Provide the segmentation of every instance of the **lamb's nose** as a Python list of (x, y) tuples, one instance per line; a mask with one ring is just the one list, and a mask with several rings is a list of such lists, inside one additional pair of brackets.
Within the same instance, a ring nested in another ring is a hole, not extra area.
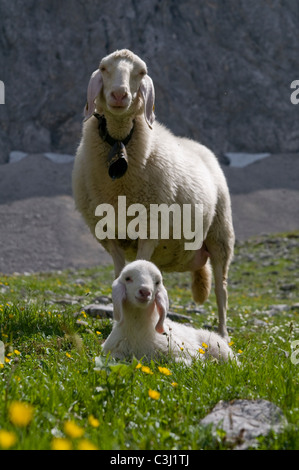
[(139, 295), (144, 299), (146, 299), (150, 297), (151, 293), (149, 289), (147, 288), (140, 288), (139, 291)]

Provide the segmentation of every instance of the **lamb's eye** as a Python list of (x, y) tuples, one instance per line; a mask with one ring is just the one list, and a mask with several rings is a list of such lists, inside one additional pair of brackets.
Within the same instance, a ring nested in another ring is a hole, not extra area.
[(157, 280), (155, 283), (156, 287), (157, 286), (162, 282), (159, 280)]
[(132, 282), (132, 278), (129, 276), (128, 275), (125, 279), (126, 282)]
[(142, 69), (139, 73), (139, 75), (143, 76), (142, 77), (146, 75), (147, 71), (146, 73), (146, 70)]
[(106, 67), (105, 66), (101, 66), (100, 69), (100, 70), (102, 73), (106, 71)]

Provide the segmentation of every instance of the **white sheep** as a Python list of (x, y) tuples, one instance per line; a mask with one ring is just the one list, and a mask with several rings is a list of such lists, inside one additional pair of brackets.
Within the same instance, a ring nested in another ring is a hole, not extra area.
[[(219, 320), (219, 333), (228, 340), (226, 324), (227, 296), (226, 283), (229, 265), (233, 256), (234, 238), (229, 192), (224, 175), (214, 154), (204, 146), (190, 139), (176, 137), (162, 125), (156, 121), (153, 109), (155, 96), (153, 82), (147, 74), (146, 64), (137, 56), (125, 49), (113, 53), (102, 59), (98, 68), (91, 76), (88, 88), (82, 137), (77, 151), (73, 172), (73, 192), (77, 209), (81, 212), (93, 235), (99, 219), (96, 215), (96, 207), (105, 203), (115, 208), (117, 232), (118, 228), (118, 195), (126, 196), (127, 206), (141, 202), (148, 211), (151, 204), (165, 204), (169, 207), (173, 204), (203, 205), (203, 245), (197, 250), (185, 250), (185, 238), (153, 239), (133, 239), (118, 232), (115, 238), (109, 237), (99, 241), (111, 255), (114, 263), (116, 278), (129, 260), (142, 259), (153, 261), (162, 271), (192, 272), (192, 295), (196, 302), (202, 303), (208, 298), (211, 287), (211, 264), (213, 268)], [(127, 157), (115, 159), (115, 149), (121, 142), (125, 142)], [(116, 179), (112, 179), (108, 172), (114, 167)], [(112, 167), (111, 161), (117, 164)], [(175, 90), (169, 90), (175, 95)]]
[(138, 359), (172, 359), (190, 364), (193, 358), (199, 357), (204, 360), (210, 356), (224, 360), (233, 359), (234, 355), (231, 349), (223, 338), (217, 334), (208, 330), (198, 329), (172, 321), (166, 317), (168, 309), (168, 295), (163, 283), (161, 272), (153, 263), (143, 260), (137, 260), (125, 266), (120, 275), (112, 284), (112, 295), (114, 307), (114, 322), (113, 329), (103, 345), (104, 354), (110, 353), (115, 359), (129, 359), (134, 356)]

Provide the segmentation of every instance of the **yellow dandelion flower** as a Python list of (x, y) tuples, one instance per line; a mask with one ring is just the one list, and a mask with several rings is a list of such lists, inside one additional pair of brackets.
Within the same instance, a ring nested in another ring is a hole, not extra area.
[(158, 369), (162, 374), (170, 376), (168, 375), (172, 375), (172, 372), (168, 369), (165, 367), (160, 367), (159, 365)]
[(7, 357), (5, 357), (5, 363), (10, 363), (11, 360)]
[(72, 357), (70, 353), (66, 352), (66, 356), (69, 358), (71, 358)]
[(103, 334), (99, 331), (96, 331), (97, 336), (98, 335), (99, 335)]
[(4, 364), (0, 362), (0, 368), (4, 368)]
[(21, 427), (25, 427), (32, 421), (34, 410), (33, 406), (27, 403), (23, 402), (15, 402), (17, 401), (10, 403), (9, 410), (9, 417), (11, 422), (16, 426)]
[(91, 415), (88, 417), (88, 421), (91, 426), (96, 428), (97, 427), (101, 424), (100, 423), (98, 419), (97, 419), (92, 415)]
[(153, 373), (149, 367), (147, 366), (142, 366), (141, 368), (142, 372), (153, 375)]
[(208, 347), (208, 345), (204, 342), (203, 341), (202, 346), (207, 349)]
[(159, 400), (160, 397), (160, 393), (157, 391), (150, 389), (149, 389), (148, 393), (149, 397), (155, 400)]
[(16, 349), (15, 348), (14, 352), (16, 355), (20, 355), (22, 353)]
[(85, 431), (73, 421), (66, 421), (64, 424), (64, 431), (69, 437), (74, 438), (78, 438), (82, 437)]
[(232, 346), (234, 343), (234, 341), (231, 341), (227, 344), (230, 346)]
[(12, 447), (17, 441), (17, 437), (15, 433), (10, 431), (2, 430), (0, 430), (0, 447), (3, 449), (8, 449)]
[(243, 352), (240, 348), (238, 351), (239, 354), (242, 354)]
[(170, 384), (174, 387), (177, 387), (178, 385), (178, 383), (177, 382), (173, 382)]
[(54, 450), (72, 450), (72, 444), (70, 440), (66, 438), (54, 438), (51, 443), (51, 449)]
[(142, 367), (142, 364), (140, 363), (138, 363), (135, 368), (138, 369)]
[(79, 441), (78, 446), (78, 450), (98, 450), (98, 449), (93, 443), (86, 439), (83, 439)]
[(204, 350), (200, 348), (199, 349), (199, 353), (201, 354), (205, 354), (205, 350)]
[(180, 347), (180, 350), (183, 351), (185, 349), (182, 347)]

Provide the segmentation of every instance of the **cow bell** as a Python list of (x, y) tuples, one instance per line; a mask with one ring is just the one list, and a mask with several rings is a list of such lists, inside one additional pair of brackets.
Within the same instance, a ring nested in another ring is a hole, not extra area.
[(112, 147), (109, 153), (108, 158), (108, 174), (113, 180), (121, 178), (126, 172), (128, 167), (128, 159), (125, 146), (121, 141), (117, 141)]

